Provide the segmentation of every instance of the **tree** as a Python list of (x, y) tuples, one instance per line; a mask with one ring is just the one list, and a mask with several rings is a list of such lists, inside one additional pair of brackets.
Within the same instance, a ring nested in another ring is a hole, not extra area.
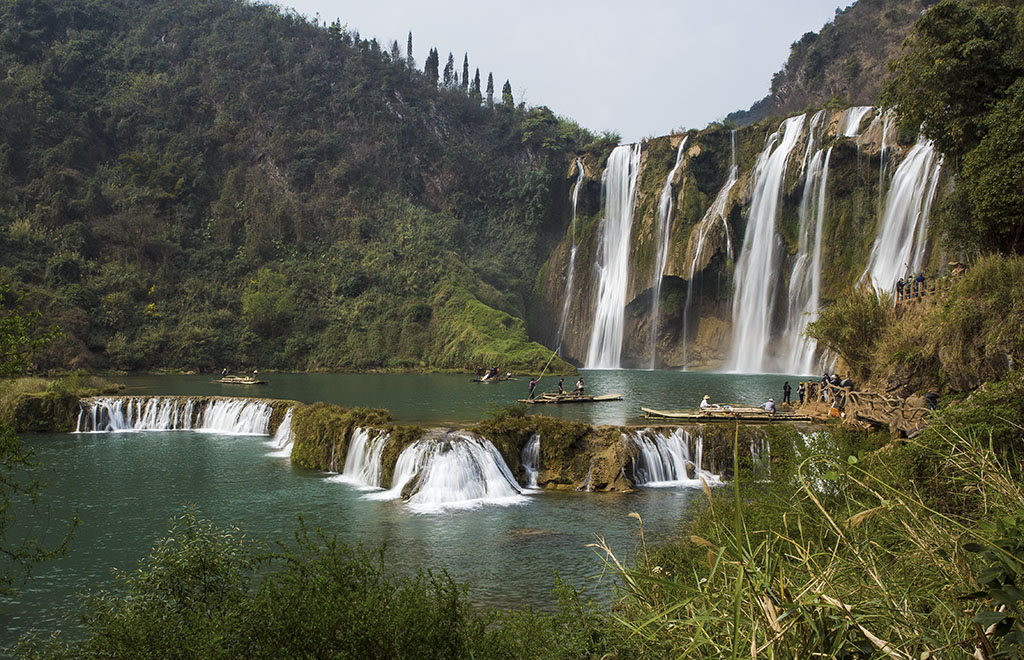
[(436, 48), (431, 48), (428, 54), (425, 64), (424, 72), (429, 82), (435, 86), (437, 85), (439, 76), (438, 72), (439, 58)]
[(408, 35), (406, 50), (406, 58), (407, 66), (411, 69), (415, 68), (415, 60), (413, 54), (413, 38), (411, 30)]
[(513, 97), (512, 90), (509, 80), (506, 80), (503, 86), (502, 91), (502, 104), (508, 107), (514, 107), (514, 101)]
[(393, 40), (390, 47), (390, 56), (393, 62), (397, 62), (401, 60), (401, 52), (399, 44), (397, 40)]
[[(27, 576), (35, 563), (63, 555), (77, 521), (72, 521), (63, 539), (52, 547), (47, 547), (37, 539), (29, 537), (20, 538), (12, 528), (15, 522), (15, 511), (22, 502), (34, 505), (38, 499), (42, 484), (37, 480), (26, 480), (38, 467), (32, 459), (32, 452), (26, 449), (12, 426), (0, 419), (0, 559), (0, 595), (12, 595), (17, 576)], [(31, 363), (31, 356), (59, 333), (56, 328), (35, 337), (39, 313), (25, 313), (19, 302), (9, 306), (4, 305), (9, 288), (0, 286), (0, 377), (11, 377), (25, 373)]]
[(250, 282), (242, 296), (242, 304), (243, 318), (253, 331), (264, 338), (270, 338), (282, 335), (288, 328), (296, 312), (293, 292), (287, 284), (284, 276), (267, 268), (261, 268), (255, 278)]
[(895, 108), (903, 125), (922, 133), (935, 142), (937, 148), (959, 166), (962, 156), (979, 144), (984, 135), (984, 117), (994, 104), (1004, 97), (1011, 83), (1024, 73), (1014, 9), (965, 3), (960, 0), (944, 0), (924, 14), (917, 22), (905, 54), (892, 64), (894, 75), (884, 87), (882, 98), (884, 104)]
[(449, 88), (457, 84), (457, 80), (455, 72), (455, 66), (453, 54), (450, 52), (444, 69), (443, 78), (443, 83), (444, 87)]
[(486, 102), (489, 107), (493, 107), (494, 99), (494, 89), (493, 74), (489, 72), (487, 81), (486, 92)]
[(475, 72), (470, 90), (471, 97), (479, 104), (481, 100), (481, 81), (479, 68), (477, 68)]
[(461, 82), (463, 90), (467, 90), (469, 86), (470, 77), (469, 76), (469, 71), (468, 52), (464, 56), (463, 68)]

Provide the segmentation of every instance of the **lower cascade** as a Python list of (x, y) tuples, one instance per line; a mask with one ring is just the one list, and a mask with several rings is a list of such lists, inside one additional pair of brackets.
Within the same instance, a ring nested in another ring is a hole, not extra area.
[(637, 431), (625, 437), (635, 445), (638, 451), (633, 463), (633, 482), (639, 485), (652, 487), (686, 485), (700, 487), (702, 483), (716, 485), (721, 483), (721, 477), (703, 469), (703, 437), (699, 435), (694, 436), (682, 428), (677, 428), (667, 432), (650, 429)]
[(540, 464), (540, 437), (539, 433), (534, 433), (521, 452), (521, 463), (527, 478), (527, 488), (537, 488)]
[(382, 477), (382, 457), (383, 451), (390, 437), (388, 433), (371, 429), (367, 429), (356, 427), (353, 432), (342, 473), (331, 479), (366, 488), (383, 488)]
[(519, 503), (523, 492), (501, 455), (491, 442), (483, 438), (463, 432), (445, 433), (420, 439), (403, 450), (395, 466), (391, 488), (385, 492), (368, 495), (373, 499), (395, 499), (405, 496), (414, 509), (435, 510), (444, 508), (471, 507), (486, 503)]
[(163, 431), (184, 430), (241, 435), (269, 435), (269, 426), (273, 408), (270, 402), (263, 400), (221, 397), (188, 398), (174, 397), (107, 397), (82, 400), (75, 433), (131, 431)]
[(269, 455), (276, 456), (290, 457), (292, 449), (294, 448), (294, 436), (292, 432), (292, 421), (293, 409), (289, 408), (274, 434), (273, 438), (268, 444), (277, 450)]

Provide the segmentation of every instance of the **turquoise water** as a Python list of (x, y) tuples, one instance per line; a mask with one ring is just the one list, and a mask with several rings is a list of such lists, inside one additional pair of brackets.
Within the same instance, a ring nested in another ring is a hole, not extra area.
[[(492, 606), (550, 605), (555, 573), (581, 588), (608, 599), (613, 591), (601, 559), (588, 544), (605, 537), (621, 561), (629, 561), (638, 549), (638, 524), (628, 513), (641, 514), (649, 542), (671, 535), (701, 493), (689, 488), (643, 488), (624, 494), (543, 491), (530, 494), (522, 504), (419, 514), (402, 503), (364, 500), (364, 492), (329, 479), (329, 474), (294, 468), (286, 457), (270, 456), (269, 438), (182, 432), (141, 432), (137, 433), (35, 435), (25, 438), (42, 467), (46, 485), (39, 510), (21, 513), (19, 531), (54, 538), (73, 514), (83, 519), (68, 556), (37, 566), (18, 597), (0, 604), (0, 644), (9, 644), (28, 629), (77, 631), (72, 617), (79, 593), (110, 581), (113, 569), (131, 570), (169, 527), (169, 519), (191, 504), (217, 525), (238, 525), (254, 539), (290, 538), (300, 513), (310, 527), (320, 527), (353, 544), (386, 545), (387, 561), (398, 570), (443, 569), (469, 585), (469, 596), (478, 604)], [(525, 394), (526, 380), (485, 385), (457, 375), (312, 375), (266, 374), (266, 387), (214, 385), (209, 376), (124, 377), (128, 394), (259, 396), (389, 408), (399, 422), (468, 424)], [(717, 402), (758, 403), (771, 395), (780, 400), (783, 377), (636, 371), (585, 371), (588, 393), (623, 393), (624, 402), (535, 407), (538, 412), (597, 423), (642, 423), (639, 407), (694, 407), (706, 392)], [(541, 390), (558, 382), (543, 380)]]
[[(442, 374), (260, 374), (268, 385), (225, 385), (212, 382), (217, 376), (136, 376), (119, 378), (127, 387), (126, 394), (255, 396), (298, 400), (305, 402), (323, 401), (347, 407), (364, 406), (385, 408), (391, 411), (396, 421), (439, 425), (472, 423), (493, 412), (496, 408), (515, 404), (517, 399), (527, 397), (529, 378), (527, 374), (512, 382), (473, 383), (468, 375)], [(783, 375), (743, 375), (694, 372), (623, 370), (583, 370), (587, 394), (623, 394), (624, 400), (613, 402), (532, 406), (537, 413), (598, 424), (643, 424), (642, 408), (695, 408), (706, 393), (715, 402), (759, 405), (771, 397), (781, 402), (783, 381), (788, 380), (795, 391), (799, 377)], [(537, 389), (537, 393), (555, 390), (559, 378), (543, 377)], [(565, 389), (574, 388), (576, 378), (566, 378)]]

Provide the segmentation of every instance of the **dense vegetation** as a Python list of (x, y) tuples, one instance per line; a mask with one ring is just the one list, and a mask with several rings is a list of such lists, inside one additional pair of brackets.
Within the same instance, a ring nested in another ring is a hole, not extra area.
[(989, 252), (1020, 253), (1024, 248), (1024, 132), (1020, 119), (1024, 110), (1024, 10), (1018, 3), (993, 0), (943, 0), (920, 19), (903, 55), (893, 65), (895, 75), (886, 86), (883, 101), (895, 108), (904, 126), (916, 128), (933, 140), (957, 174), (957, 185), (938, 210), (937, 219), (949, 248), (972, 255)]
[(751, 106), (750, 110), (734, 112), (727, 117), (729, 121), (746, 125), (770, 117), (796, 114), (810, 107), (821, 107), (833, 102), (849, 105), (872, 105), (888, 76), (887, 63), (899, 54), (899, 47), (923, 12), (937, 0), (859, 0), (844, 9), (837, 9), (835, 18), (818, 32), (808, 32), (792, 45), (789, 57), (783, 68), (773, 76), (769, 94)]
[[(337, 22), (327, 26), (271, 6), (232, 0), (175, 2), (1, 0), (0, 10), (0, 182), (0, 280), (65, 332), (38, 361), (38, 368), (253, 368), (466, 368), (489, 361), (516, 369), (543, 364), (549, 354), (520, 335), (498, 347), (487, 342), (521, 326), (527, 293), (547, 245), (564, 232), (567, 154), (585, 147), (595, 137), (543, 108), (516, 106), (510, 94), (484, 97), (477, 82), (459, 85), (456, 71), (417, 71), (400, 52), (349, 32)], [(455, 328), (463, 342), (446, 343)]]

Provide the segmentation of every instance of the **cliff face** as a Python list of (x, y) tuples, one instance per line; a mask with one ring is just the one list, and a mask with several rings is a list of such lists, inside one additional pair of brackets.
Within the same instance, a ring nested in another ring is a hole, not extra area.
[[(786, 159), (777, 154), (775, 165), (768, 162), (780, 147), (784, 134), (778, 122), (766, 122), (734, 130), (719, 126), (643, 142), (630, 235), (606, 238), (605, 211), (593, 196), (600, 195), (602, 169), (587, 163), (578, 203), (575, 236), (567, 234), (538, 275), (531, 334), (551, 346), (561, 345), (561, 356), (586, 367), (602, 272), (602, 245), (605, 240), (629, 241), (629, 259), (623, 315), (621, 367), (714, 368), (724, 365), (734, 351), (734, 319), (743, 316), (743, 304), (735, 304), (737, 291), (764, 281), (770, 285), (752, 307), (762, 308), (768, 350), (783, 367), (790, 352), (808, 316), (869, 275), (887, 290), (906, 269), (935, 272), (943, 261), (927, 238), (927, 216), (934, 198), (944, 190), (939, 157), (928, 150), (928, 163), (904, 162), (912, 151), (915, 160), (925, 148), (912, 143), (913, 136), (899, 136), (888, 119), (872, 108), (862, 107), (808, 114), (785, 125), (797, 136)], [(768, 212), (769, 238), (758, 239), (752, 224)], [(899, 243), (900, 250), (888, 254), (878, 243)], [(898, 221), (904, 222), (895, 234), (881, 232)], [(575, 259), (570, 258), (573, 241), (577, 245)], [(666, 197), (672, 210), (665, 219)], [(659, 251), (666, 256), (659, 270)], [(775, 167), (776, 186), (769, 185)]]

